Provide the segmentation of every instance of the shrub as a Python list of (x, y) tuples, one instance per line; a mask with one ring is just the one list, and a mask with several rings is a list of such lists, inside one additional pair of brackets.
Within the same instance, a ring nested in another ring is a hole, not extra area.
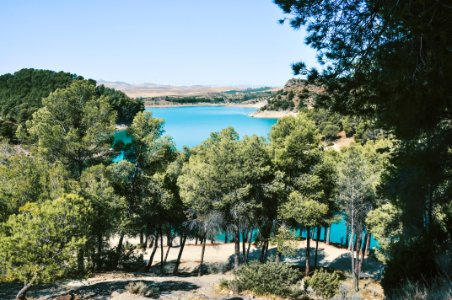
[(335, 272), (329, 273), (322, 269), (320, 270), (316, 270), (312, 276), (308, 281), (308, 285), (311, 286), (314, 291), (317, 295), (322, 297), (326, 299), (330, 299), (336, 294), (337, 294), (339, 290), (340, 278), (339, 274)]
[(243, 266), (234, 273), (235, 278), (231, 283), (232, 286), (236, 286), (239, 291), (248, 290), (260, 295), (269, 294), (280, 296), (290, 296), (293, 292), (293, 285), (299, 281), (303, 275), (298, 271), (285, 264), (280, 264), (271, 262), (263, 264), (254, 262)]
[(446, 280), (436, 279), (430, 287), (422, 283), (416, 282), (407, 281), (395, 292), (394, 292), (390, 299), (397, 300), (408, 299), (417, 300), (421, 300), (452, 299), (452, 287)]
[(129, 293), (137, 295), (144, 296), (148, 293), (149, 289), (149, 288), (145, 283), (141, 281), (136, 281), (138, 282), (131, 282), (127, 284), (125, 288)]
[(340, 130), (339, 126), (332, 124), (327, 124), (322, 131), (322, 133), (325, 137), (325, 139), (329, 141), (338, 139), (337, 138), (337, 136)]

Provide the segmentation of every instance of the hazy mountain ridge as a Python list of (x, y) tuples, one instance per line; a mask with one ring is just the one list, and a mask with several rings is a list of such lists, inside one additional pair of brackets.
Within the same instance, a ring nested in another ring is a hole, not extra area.
[(147, 98), (151, 97), (172, 96), (198, 96), (225, 92), (233, 90), (245, 90), (250, 88), (250, 86), (218, 86), (196, 85), (186, 86), (164, 85), (152, 83), (132, 84), (120, 81), (113, 81), (97, 80), (98, 83), (114, 89), (120, 90), (125, 93), (130, 97), (142, 97)]

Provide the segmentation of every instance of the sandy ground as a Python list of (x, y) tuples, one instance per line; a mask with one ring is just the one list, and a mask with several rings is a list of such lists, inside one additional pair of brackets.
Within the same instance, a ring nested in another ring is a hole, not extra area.
[(281, 118), (287, 116), (294, 116), (298, 113), (290, 111), (289, 111), (257, 111), (255, 112), (250, 114), (249, 116), (256, 118)]
[[(93, 274), (90, 278), (83, 280), (71, 280), (61, 281), (49, 286), (42, 286), (35, 288), (29, 293), (32, 299), (70, 299), (68, 298), (58, 298), (58, 295), (66, 295), (73, 292), (84, 297), (83, 299), (104, 299), (125, 300), (150, 299), (144, 297), (131, 294), (126, 290), (126, 286), (132, 282), (141, 281), (152, 291), (154, 298), (163, 299), (233, 299), (238, 296), (219, 291), (218, 284), (221, 279), (231, 279), (233, 275), (229, 272), (206, 275), (198, 277), (191, 272), (199, 265), (201, 250), (201, 245), (195, 245), (193, 241), (188, 241), (183, 253), (180, 268), (180, 275), (176, 276), (160, 274), (160, 247), (156, 253), (153, 268), (150, 273), (138, 273), (116, 272)], [(319, 265), (342, 270), (346, 272), (350, 270), (350, 256), (348, 250), (319, 242)], [(231, 264), (234, 251), (234, 243), (212, 245), (208, 243), (205, 252), (205, 264), (209, 266), (224, 267)], [(381, 276), (382, 266), (372, 258), (366, 258), (363, 271), (364, 277), (377, 278)], [(297, 245), (299, 249), (295, 257), (283, 259), (288, 263), (304, 266), (304, 260), (306, 241), (298, 241)], [(180, 248), (177, 244), (177, 239), (174, 244), (169, 250), (165, 273), (170, 274)], [(9, 291), (0, 291), (0, 299), (13, 299), (14, 293), (18, 291), (18, 286), (8, 286)], [(258, 259), (260, 250), (251, 245), (250, 259)], [(147, 249), (146, 251), (136, 250), (136, 254), (142, 254), (146, 262), (149, 259), (152, 249)], [(138, 238), (126, 237), (123, 242), (138, 245)], [(311, 242), (311, 257), (312, 265), (314, 258), (315, 242)], [(240, 299), (265, 299), (240, 294)], [(115, 238), (110, 241), (112, 246), (116, 246), (118, 240)], [(274, 257), (275, 249), (271, 248), (270, 257)], [(166, 245), (163, 249), (165, 254), (168, 249)]]

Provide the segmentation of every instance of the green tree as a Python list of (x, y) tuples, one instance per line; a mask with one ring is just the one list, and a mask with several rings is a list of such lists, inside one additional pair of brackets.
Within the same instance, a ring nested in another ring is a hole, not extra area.
[(75, 187), (75, 183), (71, 180), (69, 175), (60, 162), (50, 163), (38, 155), (32, 154), (27, 155), (22, 153), (12, 153), (0, 162), (0, 180), (2, 183), (0, 186), (0, 206), (3, 208), (0, 213), (0, 221), (5, 221), (9, 215), (17, 213), (19, 208), (27, 202), (40, 202), (49, 199), (54, 199), (70, 191)]
[[(120, 195), (124, 196), (127, 200), (128, 222), (128, 231), (135, 234), (140, 233), (148, 233), (152, 228), (155, 232), (154, 236), (156, 241), (160, 236), (161, 258), (161, 267), (163, 271), (163, 226), (169, 224), (174, 214), (169, 213), (172, 207), (178, 206), (171, 200), (178, 201), (178, 195), (174, 195), (171, 185), (170, 178), (164, 175), (169, 164), (176, 160), (177, 154), (174, 144), (170, 138), (163, 135), (163, 120), (152, 117), (152, 112), (138, 112), (126, 132), (131, 138), (131, 142), (124, 147), (124, 157), (128, 162), (121, 163), (116, 167), (112, 167), (113, 174), (115, 169), (119, 172), (113, 180), (115, 187)], [(147, 268), (151, 267), (156, 248), (154, 248)], [(118, 251), (122, 246), (122, 239), (125, 232), (121, 233)]]
[(391, 204), (387, 203), (369, 212), (365, 221), (368, 229), (378, 242), (379, 247), (376, 250), (376, 257), (385, 264), (390, 257), (390, 250), (402, 233), (402, 227), (400, 217), (400, 212), (398, 208)]
[(10, 140), (17, 142), (15, 135), (16, 130), (18, 125), (23, 124), (30, 119), (33, 113), (38, 109), (42, 107), (41, 99), (46, 97), (52, 92), (59, 88), (66, 88), (74, 81), (79, 80), (83, 80), (83, 77), (65, 72), (56, 72), (48, 70), (22, 69), (12, 74), (5, 74), (0, 76), (0, 136), (4, 136)]
[(325, 222), (325, 220), (328, 214), (328, 206), (317, 201), (309, 198), (294, 190), (289, 196), (288, 201), (283, 204), (280, 209), (280, 216), (285, 219), (289, 220), (292, 219), (303, 226), (307, 228), (307, 242), (305, 260), (305, 272), (307, 276), (310, 271), (310, 240), (311, 228), (318, 226)]
[(101, 162), (107, 162), (111, 160), (112, 156), (111, 146), (115, 124), (116, 114), (112, 109), (105, 96), (97, 97), (95, 85), (86, 81), (76, 81), (67, 88), (58, 90), (50, 94), (47, 98), (43, 99), (44, 106), (33, 114), (33, 119), (26, 123), (27, 130), (32, 141), (36, 141), (40, 153), (51, 162), (61, 161), (76, 179), (80, 178), (83, 169)]
[[(394, 166), (386, 180), (386, 187), (392, 203), (400, 209), (403, 226), (403, 235), (399, 238), (400, 246), (393, 256), (397, 263), (387, 265), (385, 276), (394, 280), (383, 281), (387, 295), (396, 290), (404, 278), (416, 281), (433, 281), (441, 269), (434, 258), (442, 256), (443, 249), (451, 248), (451, 226), (441, 229), (441, 221), (434, 213), (434, 207), (442, 207), (450, 201), (451, 137), (451, 109), (452, 99), (449, 86), (452, 73), (452, 54), (449, 50), (452, 45), (452, 13), (445, 1), (385, 1), (373, 2), (358, 0), (337, 3), (319, 1), (275, 0), (287, 15), (291, 25), (296, 28), (306, 26), (308, 33), (306, 42), (318, 51), (320, 61), (326, 65), (322, 73), (315, 70), (306, 70), (304, 63), (298, 63), (293, 66), (295, 72), (308, 74), (309, 79), (323, 85), (327, 92), (321, 99), (320, 103), (336, 111), (361, 116), (377, 121), (379, 126), (394, 133), (401, 142), (392, 160)], [(432, 247), (416, 253), (419, 257), (412, 259), (412, 255), (404, 255), (411, 249), (416, 249), (421, 242)], [(418, 264), (410, 270), (406, 267), (403, 272), (401, 266), (413, 265), (413, 261)], [(407, 247), (403, 252), (400, 247)]]
[(92, 217), (89, 221), (89, 235), (88, 246), (96, 249), (96, 255), (93, 259), (96, 270), (101, 270), (102, 266), (102, 258), (104, 243), (108, 241), (111, 236), (116, 233), (121, 223), (122, 217), (125, 213), (126, 204), (124, 198), (116, 194), (108, 177), (107, 168), (101, 164), (85, 169), (80, 179), (80, 194), (89, 203), (93, 213)]
[(359, 256), (362, 249), (362, 236), (365, 226), (365, 218), (374, 205), (376, 196), (376, 187), (379, 181), (378, 173), (374, 170), (370, 160), (366, 157), (365, 148), (358, 145), (354, 145), (346, 150), (342, 161), (339, 165), (339, 176), (338, 180), (339, 200), (341, 201), (342, 207), (346, 215), (346, 220), (350, 230), (349, 246), (351, 259), (351, 269), (353, 276), (354, 287), (356, 291), (359, 289), (359, 280), (362, 261)]
[(73, 194), (69, 194), (58, 199), (45, 201), (41, 204), (31, 203), (25, 204), (17, 215), (11, 215), (0, 231), (0, 263), (8, 279), (21, 281), (24, 286), (17, 294), (16, 299), (25, 299), (25, 295), (32, 285), (43, 283), (50, 283), (69, 274), (75, 270), (77, 258), (77, 251), (85, 245), (88, 227), (86, 222), (92, 212), (88, 202), (82, 198)]

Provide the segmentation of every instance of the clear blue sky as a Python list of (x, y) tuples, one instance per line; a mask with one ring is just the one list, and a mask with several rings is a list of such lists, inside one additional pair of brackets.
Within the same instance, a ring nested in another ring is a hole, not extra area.
[(135, 83), (151, 82), (161, 84), (184, 85), (264, 85), (281, 86), (292, 76), (290, 64), (302, 60), (312, 66), (315, 62), (315, 52), (304, 44), (304, 31), (295, 31), (288, 25), (280, 25), (277, 21), (284, 16), (280, 9), (270, 0), (228, 0), (224, 1), (208, 0), (72, 0), (0, 0), (0, 74), (13, 72), (26, 67), (68, 71), (88, 78)]

